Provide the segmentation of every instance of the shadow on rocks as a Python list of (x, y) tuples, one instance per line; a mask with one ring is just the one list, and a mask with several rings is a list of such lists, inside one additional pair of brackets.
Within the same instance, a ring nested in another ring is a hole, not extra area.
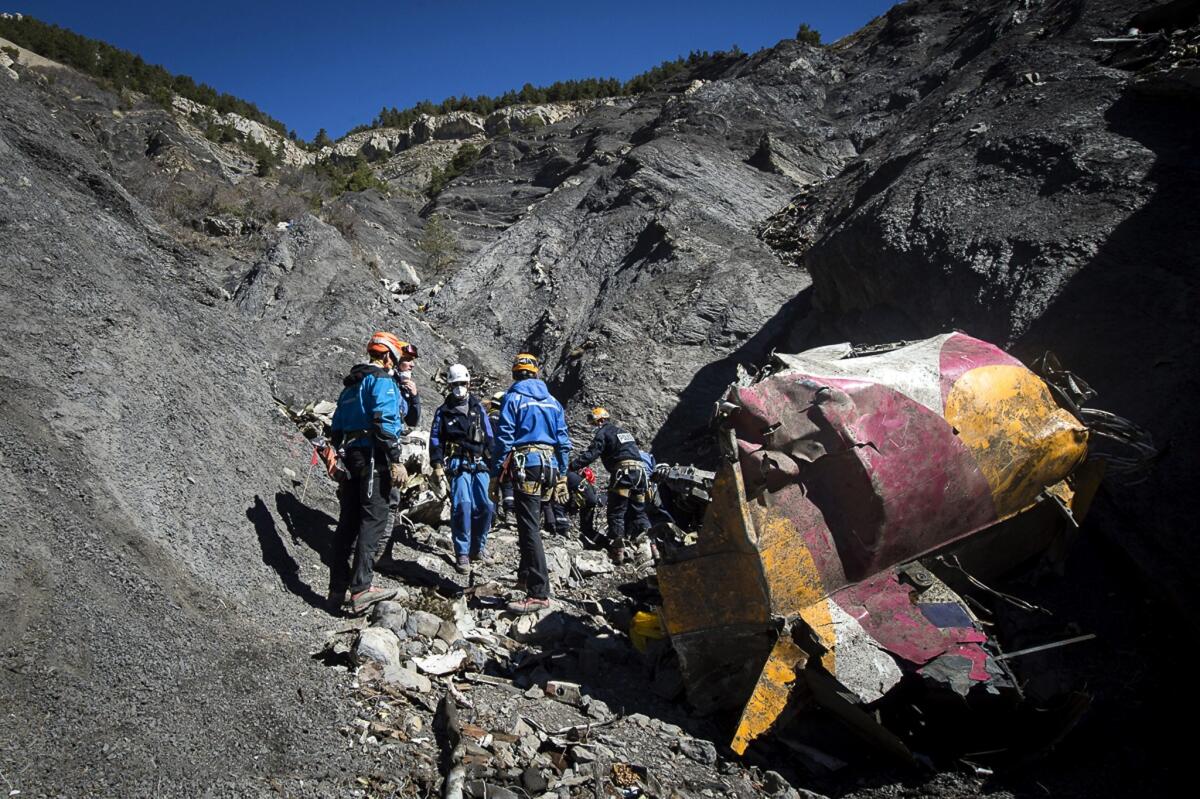
[[(537, 623), (530, 642), (541, 647), (541, 652), (517, 665), (513, 678), (517, 687), (544, 686), (548, 680), (579, 684), (582, 695), (589, 700), (603, 702), (611, 714), (643, 718), (636, 723), (649, 731), (660, 730), (667, 735), (674, 726), (689, 737), (722, 742), (719, 726), (711, 719), (692, 715), (684, 705), (682, 680), (665, 689), (664, 671), (674, 669), (677, 678), (677, 666), (668, 662), (674, 657), (666, 641), (651, 641), (646, 652), (638, 652), (624, 635), (611, 630), (599, 635), (576, 616), (558, 610), (546, 615)], [(619, 603), (605, 602), (605, 616)], [(529, 640), (531, 635), (522, 635), (517, 640)]]
[(708, 425), (714, 403), (720, 399), (729, 385), (736, 379), (738, 365), (761, 366), (771, 351), (787, 342), (794, 329), (808, 317), (812, 309), (812, 291), (810, 286), (785, 303), (749, 340), (723, 358), (712, 362), (698, 370), (680, 394), (678, 402), (670, 413), (652, 442), (651, 448), (660, 462), (672, 462), (705, 464), (715, 453)]
[(453, 580), (438, 573), (413, 560), (399, 559), (390, 556), (377, 561), (376, 570), (410, 586), (431, 587), (441, 596), (452, 598), (462, 595), (464, 587)]
[(277, 511), (294, 543), (302, 542), (319, 556), (323, 564), (328, 568), (333, 568), (335, 555), (334, 539), (338, 521), (321, 510), (304, 505), (292, 492), (278, 492), (275, 497)]
[(322, 610), (326, 609), (325, 597), (317, 592), (301, 579), (299, 565), (290, 554), (278, 530), (273, 516), (261, 497), (256, 495), (253, 504), (246, 512), (246, 517), (254, 526), (261, 549), (263, 562), (277, 572), (286, 589), (302, 599), (311, 606)]

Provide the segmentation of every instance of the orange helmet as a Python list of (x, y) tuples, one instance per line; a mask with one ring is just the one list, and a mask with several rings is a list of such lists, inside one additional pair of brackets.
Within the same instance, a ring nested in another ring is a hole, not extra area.
[(400, 340), (390, 332), (378, 331), (372, 335), (367, 346), (367, 354), (379, 356), (390, 354), (394, 363), (398, 363), (402, 360), (416, 358), (417, 354), (416, 349), (412, 344)]
[(610, 418), (610, 413), (605, 408), (597, 406), (592, 409), (590, 414), (592, 422), (601, 422)]
[(528, 353), (519, 353), (514, 359), (512, 370), (514, 373), (524, 371), (536, 377), (539, 372), (539, 362), (536, 356)]

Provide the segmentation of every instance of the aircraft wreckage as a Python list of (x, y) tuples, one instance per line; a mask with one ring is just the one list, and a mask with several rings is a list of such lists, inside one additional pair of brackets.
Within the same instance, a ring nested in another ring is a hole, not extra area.
[[(1020, 712), (1022, 692), (1003, 652), (963, 596), (966, 588), (1046, 553), (1058, 553), (1087, 509), (1104, 469), (1104, 461), (1088, 458), (1090, 429), (1065, 393), (995, 346), (959, 333), (952, 333), (864, 355), (843, 345), (778, 356), (757, 380), (741, 379), (718, 407), (716, 422), (723, 458), (695, 544), (674, 550), (658, 566), (665, 629), (678, 656), (689, 700), (699, 712), (731, 711), (740, 715), (730, 746), (742, 754), (753, 740), (814, 708), (831, 714), (901, 758), (912, 759), (921, 741), (918, 727), (939, 719), (965, 727), (996, 711)], [(1087, 698), (1073, 695), (1059, 723), (1064, 731), (1086, 708)]]

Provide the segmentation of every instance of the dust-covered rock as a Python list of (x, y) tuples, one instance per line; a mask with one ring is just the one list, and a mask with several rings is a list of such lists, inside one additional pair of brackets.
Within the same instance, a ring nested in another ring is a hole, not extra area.
[(437, 616), (426, 611), (414, 610), (408, 614), (405, 626), (409, 633), (428, 639), (437, 638), (443, 624), (443, 620)]
[(715, 747), (711, 742), (688, 737), (682, 737), (675, 743), (679, 751), (688, 758), (696, 762), (706, 765), (714, 765), (717, 761), (717, 752)]
[(355, 647), (355, 661), (361, 664), (372, 660), (385, 668), (398, 665), (400, 659), (399, 648), (399, 642), (395, 634), (386, 629), (375, 627), (367, 627), (360, 632), (358, 641)]
[(575, 554), (573, 558), (574, 566), (582, 574), (586, 576), (606, 574), (614, 571), (615, 565), (605, 551), (585, 550)]

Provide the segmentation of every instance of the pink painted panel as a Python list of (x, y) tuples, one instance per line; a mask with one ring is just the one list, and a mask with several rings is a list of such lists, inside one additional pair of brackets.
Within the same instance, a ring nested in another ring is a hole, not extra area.
[[(989, 486), (970, 453), (942, 417), (893, 389), (859, 380), (840, 378), (809, 379), (783, 374), (735, 392), (735, 399), (744, 409), (734, 417), (742, 470), (748, 495), (794, 521), (822, 573), (828, 591), (928, 552), (997, 520)], [(825, 529), (807, 528), (818, 523)]]
[[(883, 649), (914, 665), (922, 665), (939, 656), (951, 651), (975, 659), (972, 655), (960, 650), (961, 645), (987, 642), (987, 635), (975, 627), (938, 627), (927, 619), (913, 601), (912, 587), (899, 581), (895, 572), (887, 571), (862, 582), (843, 588), (830, 598), (858, 621), (863, 628)], [(988, 676), (980, 661), (977, 668), (972, 668), (972, 678), (987, 680)]]
[(1024, 366), (1019, 361), (992, 344), (956, 332), (943, 343), (940, 356), (941, 390), (943, 407), (950, 391), (959, 378), (972, 369), (984, 366), (999, 365)]

